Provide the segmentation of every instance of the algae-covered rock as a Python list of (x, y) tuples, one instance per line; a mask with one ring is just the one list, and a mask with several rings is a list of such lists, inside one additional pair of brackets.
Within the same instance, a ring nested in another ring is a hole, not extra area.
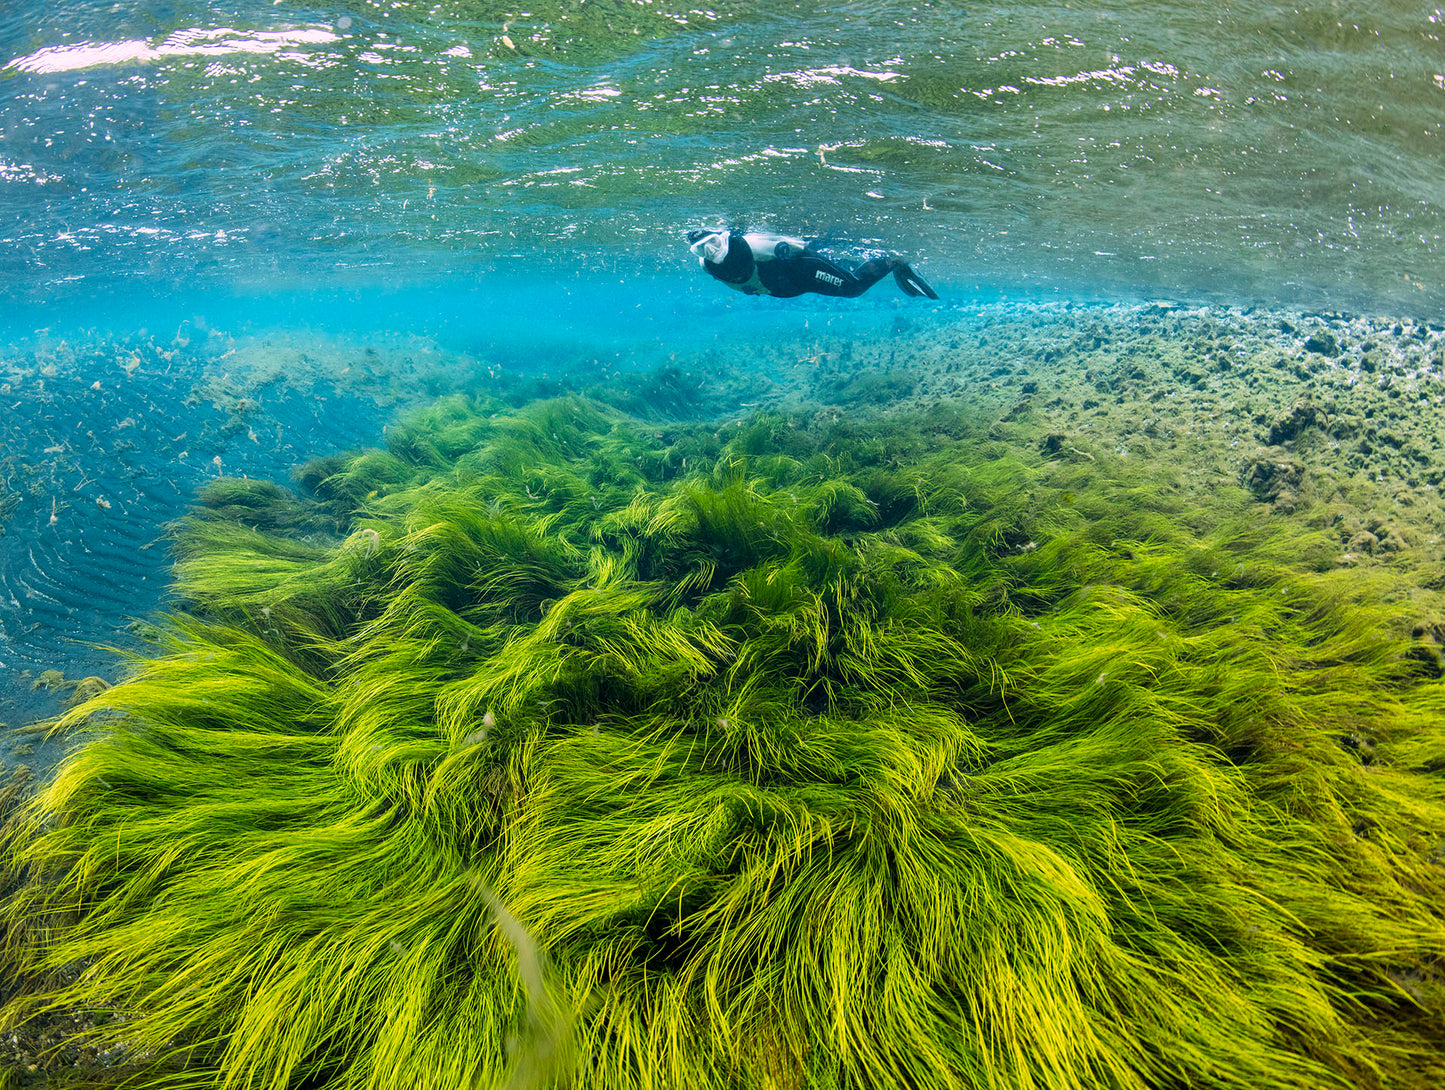
[(1291, 509), (1296, 501), (1296, 491), (1304, 481), (1304, 466), (1294, 458), (1279, 451), (1262, 451), (1248, 458), (1241, 469), (1241, 481), (1258, 500), (1274, 503), (1285, 502)]
[[(6, 1010), (13, 1021), (45, 1008), (124, 1011), (125, 1023), (94, 1028), (158, 1085), (744, 1087), (1434, 1086), (1445, 1078), (1440, 786), (1445, 694), (1372, 602), (1367, 576), (1304, 574), (1290, 559), (1337, 536), (1271, 530), (1227, 487), (1193, 510), (1136, 463), (1024, 461), (944, 420), (751, 420), (719, 428), (654, 430), (582, 402), (559, 400), (495, 418), (455, 401), (394, 431), (392, 447), (328, 467), (316, 500), (343, 530), (334, 548), (206, 516), (181, 533), (176, 592), (188, 608), (121, 682), (62, 717), (78, 743), (6, 847), (30, 877), (5, 904), (0, 970), (43, 982)], [(47, 969), (79, 963), (85, 973), (43, 981)]]
[(96, 676), (88, 676), (67, 684), (73, 686), (71, 694), (62, 702), (68, 706), (79, 705), (110, 688), (110, 682), (103, 678)]
[(30, 687), (31, 691), (47, 690), (52, 691), (64, 687), (67, 683), (61, 670), (51, 668), (44, 670), (31, 681)]

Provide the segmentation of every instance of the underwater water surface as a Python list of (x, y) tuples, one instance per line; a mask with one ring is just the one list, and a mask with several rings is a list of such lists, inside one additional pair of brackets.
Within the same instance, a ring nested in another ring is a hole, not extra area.
[(695, 8), (659, 0), (546, 0), (523, 7), (477, 0), (382, 0), (340, 5), (190, 2), (116, 4), (13, 0), (0, 15), (0, 284), (6, 298), (49, 302), (115, 279), (185, 293), (199, 281), (287, 288), (340, 279), (369, 283), (506, 274), (507, 268), (686, 275), (678, 240), (685, 225), (702, 220), (852, 238), (910, 252), (942, 283), (1070, 294), (1124, 293), (1417, 313), (1442, 305), (1441, 127), (1445, 120), (1445, 14), (1428, 3), (1313, 4), (855, 2), (814, 6), (768, 0)]

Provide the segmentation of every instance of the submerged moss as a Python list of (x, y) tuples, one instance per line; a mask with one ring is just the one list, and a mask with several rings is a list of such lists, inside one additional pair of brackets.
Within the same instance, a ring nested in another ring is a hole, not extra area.
[(1164, 478), (1126, 480), (1102, 460), (1059, 470), (1022, 462), (948, 421), (817, 429), (783, 418), (660, 431), (571, 399), (497, 417), (454, 400), (394, 431), (388, 448), (312, 470), (319, 508), (348, 536), (331, 546), (216, 517), (193, 519), (180, 538), (177, 589), (189, 606), (130, 677), (62, 717), (81, 742), (19, 822), (7, 858), (31, 877), (5, 904), (5, 968), (34, 976), (78, 962), (87, 969), (10, 1004), (10, 1020), (47, 1007), (105, 1008), (125, 1016), (93, 1033), (127, 1048), (162, 1085), (444, 1087), (547, 1081), (589, 1087), (1431, 1086), (1445, 1081), (1440, 766), (1444, 688), (1418, 670), (1365, 587), (1294, 567), (1311, 540), (1267, 529), (1227, 492), (1207, 511), (1181, 510)]

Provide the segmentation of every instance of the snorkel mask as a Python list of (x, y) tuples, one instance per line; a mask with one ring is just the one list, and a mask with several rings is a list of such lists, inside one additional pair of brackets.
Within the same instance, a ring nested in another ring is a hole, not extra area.
[(715, 231), (695, 230), (688, 233), (689, 248), (705, 262), (720, 263), (728, 254), (730, 231)]

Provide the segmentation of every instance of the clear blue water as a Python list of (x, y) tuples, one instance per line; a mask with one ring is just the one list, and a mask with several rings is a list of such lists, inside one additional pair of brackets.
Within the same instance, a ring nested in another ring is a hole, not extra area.
[[(308, 455), (374, 443), (399, 406), (452, 390), (486, 388), (499, 374), (579, 377), (728, 357), (746, 370), (749, 353), (824, 322), (859, 339), (897, 336), (901, 299), (888, 281), (857, 302), (747, 300), (702, 277), (681, 239), (690, 224), (743, 224), (905, 252), (945, 297), (910, 312), (930, 315), (979, 300), (1172, 300), (1400, 315), (1438, 322), (1445, 311), (1445, 189), (1440, 170), (1445, 107), (1445, 9), (1393, 0), (1366, 6), (1166, 3), (755, 2), (696, 8), (663, 0), (546, 0), (521, 6), (471, 0), (371, 0), (332, 7), (270, 2), (10, 0), (0, 6), (0, 535), (1, 720), (24, 721), (44, 704), (22, 680), (63, 661), (68, 677), (103, 670), (127, 620), (155, 608), (166, 577), (162, 529), (217, 472), (282, 478)], [(388, 365), (375, 374), (307, 362), (375, 342)], [(231, 350), (251, 354), (246, 381), (231, 377)], [(270, 350), (279, 362), (268, 378), (254, 366)]]

